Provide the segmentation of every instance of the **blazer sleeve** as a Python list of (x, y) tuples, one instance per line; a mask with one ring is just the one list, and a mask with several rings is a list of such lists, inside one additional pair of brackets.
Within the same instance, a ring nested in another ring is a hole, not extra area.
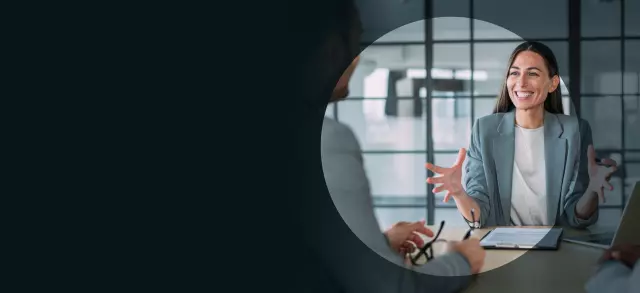
[(570, 188), (563, 201), (564, 202), (563, 209), (564, 211), (562, 219), (568, 225), (575, 228), (584, 228), (596, 223), (599, 217), (599, 209), (596, 209), (589, 219), (581, 219), (576, 216), (576, 204), (585, 193), (590, 181), (588, 170), (588, 159), (587, 155), (588, 145), (593, 144), (592, 135), (592, 131), (588, 122), (580, 118), (580, 139), (578, 155), (578, 159), (575, 163), (574, 174), (574, 178), (573, 182), (570, 186)]
[[(474, 123), (469, 147), (467, 152), (466, 159), (464, 185), (466, 193), (476, 201), (481, 210), (479, 222), (480, 226), (483, 227), (487, 224), (491, 211), (490, 206), (490, 198), (487, 189), (487, 183), (483, 163), (480, 127), (480, 118)], [(471, 224), (470, 219), (464, 219)]]
[[(380, 230), (378, 226), (372, 231), (371, 222), (355, 212), (362, 209), (373, 217), (373, 202), (368, 178), (364, 166), (361, 149), (356, 137), (352, 130), (347, 126), (332, 120), (328, 120), (324, 124), (322, 132), (321, 151), (323, 172), (326, 184), (334, 204), (347, 224), (358, 236), (369, 240), (380, 237)], [(369, 235), (374, 232), (378, 235)]]

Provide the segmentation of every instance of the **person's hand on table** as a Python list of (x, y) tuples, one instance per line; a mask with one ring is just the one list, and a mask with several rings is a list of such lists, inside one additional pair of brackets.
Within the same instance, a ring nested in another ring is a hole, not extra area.
[(627, 266), (631, 268), (633, 267), (640, 257), (640, 245), (623, 244), (614, 246), (605, 251), (603, 255), (600, 260), (600, 264), (601, 263), (608, 260), (615, 260), (619, 261)]
[(425, 220), (411, 223), (407, 222), (399, 222), (384, 232), (392, 249), (404, 256), (415, 251), (416, 247), (421, 247), (424, 245), (424, 241), (419, 234), (422, 234), (428, 237), (433, 237), (434, 233), (425, 226)]
[(596, 154), (593, 145), (589, 145), (587, 152), (588, 161), (589, 185), (587, 188), (591, 191), (598, 194), (603, 203), (605, 202), (604, 191), (605, 186), (609, 190), (613, 190), (613, 186), (609, 182), (611, 176), (617, 169), (617, 163), (615, 160), (607, 158), (602, 159), (601, 162), (602, 166), (598, 165), (596, 161)]
[(442, 184), (432, 189), (435, 194), (443, 191), (447, 191), (443, 201), (446, 202), (452, 197), (454, 198), (465, 193), (462, 184), (462, 166), (466, 156), (466, 149), (462, 148), (459, 152), (456, 162), (449, 168), (437, 166), (427, 162), (425, 167), (435, 173), (441, 174), (440, 176), (427, 178), (427, 183), (432, 184)]
[(470, 238), (459, 242), (449, 242), (447, 251), (452, 252), (457, 252), (461, 254), (466, 258), (470, 265), (472, 274), (476, 274), (479, 273), (484, 264), (486, 252), (480, 245), (480, 241), (474, 238)]

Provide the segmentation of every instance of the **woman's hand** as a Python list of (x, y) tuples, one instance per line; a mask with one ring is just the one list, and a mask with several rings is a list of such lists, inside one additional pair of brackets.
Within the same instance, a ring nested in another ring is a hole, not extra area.
[(435, 193), (441, 192), (446, 190), (447, 192), (444, 198), (444, 202), (448, 201), (451, 196), (455, 198), (465, 193), (462, 184), (462, 166), (466, 156), (466, 150), (461, 147), (456, 162), (449, 168), (436, 166), (430, 163), (426, 163), (426, 168), (436, 173), (440, 174), (440, 176), (427, 178), (427, 183), (432, 184), (442, 184), (432, 190)]
[(617, 164), (615, 160), (609, 159), (602, 159), (601, 164), (605, 166), (597, 165), (596, 158), (596, 154), (593, 145), (589, 145), (587, 155), (588, 159), (588, 163), (589, 183), (588, 190), (598, 194), (599, 198), (605, 203), (604, 190), (605, 186), (609, 190), (613, 190), (613, 186), (609, 182), (611, 176), (617, 169)]

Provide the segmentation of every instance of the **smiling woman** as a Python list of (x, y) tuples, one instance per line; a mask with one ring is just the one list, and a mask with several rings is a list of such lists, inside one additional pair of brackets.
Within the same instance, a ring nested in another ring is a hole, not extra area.
[[(591, 128), (585, 120), (564, 114), (558, 64), (552, 50), (540, 42), (524, 42), (515, 48), (510, 56), (501, 91), (492, 115), (480, 118), (474, 123), (469, 150), (461, 149), (455, 163), (449, 169), (427, 163), (427, 168), (442, 175), (426, 179), (429, 184), (440, 184), (433, 192), (447, 192), (444, 201), (453, 198), (459, 211), (471, 227), (494, 226), (541, 226), (564, 225), (575, 227), (585, 227), (594, 224), (598, 218), (598, 197), (603, 198), (603, 188), (612, 189), (607, 179), (616, 169), (616, 161), (602, 158), (605, 166), (600, 166), (596, 163), (595, 152), (592, 146)], [(478, 221), (472, 220), (471, 210), (476, 211)], [(464, 188), (461, 180), (463, 171), (465, 173)], [(463, 163), (466, 158), (467, 162), (463, 170)]]
[[(554, 114), (563, 114), (562, 94), (560, 84), (560, 75), (556, 59), (552, 51), (546, 46), (537, 42), (525, 42), (515, 48), (510, 58), (507, 77), (503, 85), (494, 113), (507, 112), (516, 108), (520, 109), (519, 114), (529, 113), (530, 110), (537, 112), (535, 116), (541, 117), (542, 112), (545, 110)], [(519, 120), (525, 120), (528, 115), (517, 115), (521, 116)], [(543, 103), (545, 107), (538, 107)]]

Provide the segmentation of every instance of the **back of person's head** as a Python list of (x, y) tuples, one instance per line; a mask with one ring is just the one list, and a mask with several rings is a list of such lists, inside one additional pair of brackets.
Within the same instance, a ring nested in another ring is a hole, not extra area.
[(301, 13), (292, 15), (290, 25), (296, 37), (292, 38), (293, 48), (300, 56), (294, 61), (296, 66), (300, 66), (300, 70), (295, 72), (296, 78), (301, 80), (299, 86), (314, 97), (311, 99), (321, 99), (312, 102), (320, 102), (326, 104), (330, 99), (341, 77), (353, 62), (360, 51), (360, 44), (361, 24), (357, 8), (353, 0), (325, 0), (316, 2), (306, 1), (295, 5), (304, 5), (305, 14)]

